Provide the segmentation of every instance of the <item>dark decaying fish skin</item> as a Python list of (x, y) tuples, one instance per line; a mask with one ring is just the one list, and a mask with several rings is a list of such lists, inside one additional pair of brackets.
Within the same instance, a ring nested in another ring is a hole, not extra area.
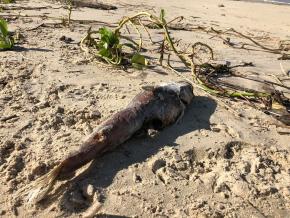
[(78, 151), (71, 154), (66, 158), (56, 167), (44, 176), (35, 181), (36, 184), (29, 194), (29, 202), (37, 202), (43, 199), (51, 189), (55, 181), (61, 177), (72, 173), (77, 169), (94, 159), (105, 152), (112, 149), (128, 140), (131, 137), (137, 132), (141, 130), (153, 129), (160, 130), (165, 127), (178, 121), (183, 114), (186, 107), (192, 100), (194, 96), (191, 84), (184, 82), (178, 82), (176, 83), (171, 83), (158, 86), (148, 91), (144, 91), (137, 95), (126, 108), (120, 111), (104, 122), (86, 139)]
[(167, 126), (176, 122), (179, 117), (183, 114), (186, 105), (190, 103), (193, 97), (193, 93), (192, 86), (186, 82), (179, 82), (156, 87), (151, 91), (144, 91), (137, 95), (126, 108), (120, 111), (104, 122), (87, 138), (78, 152), (72, 154), (64, 160), (61, 172), (61, 174), (69, 173), (77, 169), (104, 152), (112, 149), (126, 141), (142, 128), (159, 130)]

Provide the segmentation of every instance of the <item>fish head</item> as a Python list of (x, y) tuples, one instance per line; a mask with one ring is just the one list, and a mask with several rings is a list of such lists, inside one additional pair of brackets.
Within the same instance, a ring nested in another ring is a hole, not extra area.
[(167, 83), (163, 83), (156, 87), (158, 91), (163, 91), (174, 92), (185, 105), (186, 105), (190, 104), (194, 96), (193, 91), (193, 87), (189, 82), (185, 81), (179, 81), (177, 82)]

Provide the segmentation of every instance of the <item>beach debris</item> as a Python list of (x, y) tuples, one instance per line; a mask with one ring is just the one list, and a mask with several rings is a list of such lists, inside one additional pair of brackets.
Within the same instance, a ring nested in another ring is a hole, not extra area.
[(187, 82), (182, 81), (180, 82), (168, 83), (159, 85), (150, 90), (145, 90), (138, 94), (125, 109), (120, 111), (104, 122), (88, 136), (79, 149), (79, 150), (71, 154), (52, 170), (47, 174), (32, 183), (32, 187), (28, 196), (29, 202), (34, 203), (38, 202), (44, 198), (52, 188), (57, 179), (61, 176), (72, 173), (76, 170), (105, 152), (113, 149), (117, 146), (123, 143), (133, 136), (138, 131), (151, 129), (160, 130), (169, 125), (176, 123), (183, 115), (187, 105), (189, 105), (194, 97), (192, 85)]
[(17, 118), (19, 117), (15, 114), (14, 114), (0, 118), (0, 121), (5, 122), (12, 119)]
[(91, 218), (95, 217), (98, 212), (99, 212), (103, 205), (102, 203), (96, 200), (97, 201), (93, 202), (93, 205), (86, 210), (88, 211), (85, 211), (82, 215), (82, 217), (87, 218)]
[[(99, 61), (115, 66), (142, 68), (150, 64), (147, 60), (141, 53), (144, 49), (143, 42), (143, 37), (140, 29), (143, 28), (152, 44), (158, 46), (160, 54), (159, 63), (161, 66), (174, 72), (193, 85), (212, 95), (223, 97), (234, 98), (245, 101), (251, 105), (269, 114), (274, 115), (271, 111), (273, 104), (278, 104), (286, 109), (281, 113), (275, 112), (275, 117), (288, 126), (289, 106), (286, 99), (283, 93), (275, 90), (274, 85), (290, 90), (290, 87), (280, 84), (264, 80), (259, 82), (264, 84), (270, 86), (272, 91), (259, 91), (245, 88), (233, 83), (224, 83), (221, 79), (227, 77), (234, 77), (238, 78), (251, 79), (246, 76), (238, 74), (236, 71), (239, 67), (251, 67), (255, 65), (251, 62), (248, 62), (233, 66), (229, 63), (221, 64), (214, 62), (214, 50), (208, 45), (201, 42), (196, 42), (189, 47), (192, 51), (185, 51), (179, 48), (179, 44), (180, 40), (172, 38), (169, 32), (170, 26), (175, 22), (179, 23), (185, 18), (177, 17), (168, 22), (165, 19), (165, 11), (161, 10), (159, 17), (147, 12), (140, 12), (130, 17), (125, 17), (119, 22), (119, 26), (114, 29), (103, 27), (96, 31), (89, 29), (86, 35), (81, 41), (80, 45), (82, 50)], [(232, 28), (225, 31), (218, 30), (211, 28), (209, 32), (215, 34), (213, 37), (218, 37), (222, 39), (225, 44), (235, 48), (264, 51), (276, 54), (286, 54), (287, 50), (288, 41), (281, 41), (279, 48), (271, 48), (263, 45), (251, 37), (239, 32)], [(192, 72), (192, 79), (186, 78), (171, 65), (171, 55), (177, 56), (187, 69)], [(148, 29), (153, 28), (162, 30), (165, 39), (158, 43), (153, 41)], [(251, 42), (240, 45), (233, 44), (229, 38), (224, 39), (223, 35), (228, 35), (242, 38)], [(135, 41), (133, 36), (123, 36), (122, 29), (128, 29), (129, 26), (133, 27), (139, 37), (139, 41)], [(124, 52), (124, 47), (128, 47), (132, 50), (129, 52)], [(167, 53), (167, 65), (163, 64), (164, 58)], [(95, 37), (96, 33), (100, 37)], [(282, 102), (281, 98), (285, 99)]]
[(280, 60), (290, 60), (290, 55), (288, 54), (283, 54), (277, 59)]
[(287, 76), (290, 76), (290, 68), (289, 70), (285, 70), (281, 62), (280, 63), (280, 68), (283, 74)]
[(72, 38), (68, 37), (63, 35), (63, 36), (60, 37), (59, 40), (69, 44), (70, 43), (74, 41)]
[(116, 6), (108, 4), (102, 3), (100, 1), (94, 0), (71, 0), (73, 6), (78, 7), (84, 7), (96, 9), (103, 10), (116, 10), (117, 8)]

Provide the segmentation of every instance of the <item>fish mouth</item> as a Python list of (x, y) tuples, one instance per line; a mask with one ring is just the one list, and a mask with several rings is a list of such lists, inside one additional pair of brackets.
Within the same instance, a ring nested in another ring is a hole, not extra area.
[(179, 98), (183, 103), (183, 104), (187, 105), (191, 103), (191, 102), (194, 97), (193, 91), (193, 87), (189, 82), (185, 81), (181, 81), (177, 82), (177, 83), (179, 87)]

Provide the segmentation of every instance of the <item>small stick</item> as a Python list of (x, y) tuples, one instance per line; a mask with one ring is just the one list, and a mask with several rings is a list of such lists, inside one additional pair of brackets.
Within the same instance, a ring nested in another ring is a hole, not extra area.
[[(63, 18), (56, 17), (44, 15), (30, 15), (12, 14), (3, 14), (0, 16), (5, 17), (14, 17), (31, 18), (40, 18), (44, 19), (59, 20), (63, 21)], [(94, 23), (101, 25), (105, 25), (109, 27), (113, 27), (113, 28), (117, 26), (117, 23), (109, 23), (101, 21), (91, 20), (85, 20), (75, 19), (71, 19), (71, 22), (74, 22), (82, 24), (96, 24)]]
[(2, 117), (0, 120), (0, 121), (5, 122), (11, 119), (19, 117), (15, 114), (14, 114), (6, 117)]
[(152, 44), (155, 44), (152, 39), (151, 35), (148, 30), (145, 26), (140, 20), (139, 18), (139, 23), (143, 28), (147, 34), (149, 39)]
[(283, 73), (287, 76), (288, 76), (288, 75), (284, 68), (282, 64), (282, 62), (280, 62), (280, 68)]
[(35, 10), (50, 9), (58, 9), (62, 8), (62, 6), (58, 8), (55, 8), (51, 6), (44, 6), (36, 7), (20, 6), (14, 6), (10, 7), (10, 6), (8, 7), (4, 6), (0, 6), (1, 9), (4, 10)]
[(68, 26), (70, 26), (71, 22), (71, 16), (73, 7), (72, 2), (72, 0), (68, 0)]
[(89, 206), (89, 209), (81, 216), (84, 218), (92, 218), (99, 212), (103, 205), (98, 201), (96, 200), (90, 208)]
[(135, 25), (130, 19), (129, 22), (134, 28), (139, 36), (139, 42), (138, 51), (139, 53), (142, 49), (143, 42), (142, 35), (140, 31), (137, 26), (138, 25)]

